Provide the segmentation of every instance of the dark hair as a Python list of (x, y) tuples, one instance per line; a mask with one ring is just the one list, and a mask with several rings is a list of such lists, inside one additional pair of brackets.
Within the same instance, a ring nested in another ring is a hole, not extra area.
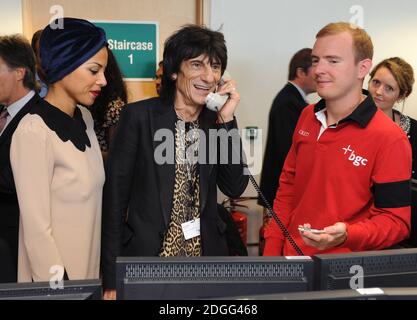
[(43, 29), (40, 29), (33, 34), (31, 42), (31, 46), (35, 55), (36, 63), (36, 70), (38, 75), (41, 80), (41, 81), (46, 82), (45, 79), (44, 73), (41, 67), (39, 44), (40, 38), (42, 34)]
[(399, 93), (399, 100), (404, 99), (410, 95), (412, 91), (413, 85), (415, 81), (414, 78), (414, 74), (412, 66), (403, 59), (398, 57), (391, 57), (393, 58), (386, 59), (382, 61), (377, 65), (373, 69), (370, 74), (371, 80), (374, 78), (375, 74), (380, 68), (384, 67), (388, 69), (391, 73), (395, 79), (399, 87), (400, 92)]
[(309, 68), (312, 66), (312, 49), (310, 48), (304, 48), (295, 53), (290, 62), (289, 67), (289, 73), (288, 80), (294, 80), (297, 76), (297, 69), (300, 68), (302, 69), (304, 73), (307, 73)]
[(99, 96), (90, 108), (94, 119), (101, 125), (103, 123), (105, 115), (107, 112), (108, 107), (111, 102), (117, 99), (121, 99), (126, 105), (127, 101), (127, 93), (125, 84), (123, 81), (123, 75), (111, 50), (107, 46), (108, 58), (107, 66), (104, 73), (107, 83), (106, 87), (103, 87)]
[(4, 60), (8, 67), (13, 69), (18, 68), (25, 68), (25, 75), (23, 81), (23, 86), (31, 90), (35, 90), (35, 57), (32, 49), (29, 43), (26, 39), (19, 35), (13, 35), (9, 36), (0, 36), (0, 57)]
[(37, 54), (38, 56), (39, 46), (39, 41), (43, 30), (41, 29), (40, 29), (33, 34), (31, 42), (31, 46), (36, 56)]
[(174, 73), (178, 73), (182, 62), (199, 56), (203, 54), (208, 56), (210, 63), (216, 61), (221, 63), (222, 75), (227, 66), (227, 50), (223, 34), (217, 31), (211, 30), (203, 26), (193, 25), (185, 25), (166, 40), (164, 48), (163, 61), (163, 73), (161, 87), (161, 98), (173, 102), (175, 98), (176, 89), (176, 85), (175, 81), (172, 77)]

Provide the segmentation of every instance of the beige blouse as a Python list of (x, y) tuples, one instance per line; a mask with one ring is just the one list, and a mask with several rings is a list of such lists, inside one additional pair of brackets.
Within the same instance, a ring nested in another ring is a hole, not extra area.
[[(20, 208), (18, 275), (18, 282), (43, 281), (50, 281), (56, 274), (57, 266), (64, 267), (69, 279), (99, 279), (102, 189), (104, 182), (104, 173), (102, 157), (93, 126), (93, 120), (89, 111), (83, 107), (78, 107), (73, 119), (45, 101), (39, 106), (43, 109), (37, 114), (27, 114), (21, 121), (13, 136), (11, 147), (11, 161)], [(74, 117), (78, 114), (78, 120)]]

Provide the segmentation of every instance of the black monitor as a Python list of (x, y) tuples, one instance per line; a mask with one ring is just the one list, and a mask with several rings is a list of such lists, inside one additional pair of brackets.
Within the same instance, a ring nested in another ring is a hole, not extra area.
[[(235, 297), (231, 299), (238, 300), (417, 300), (417, 288), (375, 288), (364, 290), (354, 290), (350, 289), (342, 290), (314, 291), (305, 292), (285, 293), (261, 295)], [(226, 299), (230, 301), (230, 298)]]
[(16, 283), (6, 283), (0, 284), (0, 300), (101, 300), (102, 296), (102, 289), (101, 280), (74, 280), (70, 281), (64, 281), (63, 284), (62, 289), (53, 289), (49, 282)]
[(361, 252), (342, 254), (327, 254), (317, 255), (313, 257), (315, 264), (315, 290), (332, 290), (357, 288), (357, 286), (363, 284), (363, 288), (382, 287), (417, 287), (417, 248), (411, 249), (401, 249)]
[(297, 257), (293, 258), (279, 257), (249, 257), (237, 256), (234, 257), (118, 257), (117, 262), (117, 272), (116, 281), (117, 299), (136, 300), (199, 299), (255, 294), (304, 291), (313, 290), (313, 260), (309, 257)]

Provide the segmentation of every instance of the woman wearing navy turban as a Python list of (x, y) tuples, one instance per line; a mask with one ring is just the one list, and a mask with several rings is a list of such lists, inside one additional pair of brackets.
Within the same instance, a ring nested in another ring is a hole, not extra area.
[(47, 281), (54, 279), (99, 279), (102, 187), (104, 182), (104, 171), (100, 149), (93, 127), (93, 122), (90, 112), (84, 106), (91, 106), (106, 83), (104, 74), (108, 56), (104, 31), (87, 21), (73, 18), (63, 18), (64, 28), (45, 27), (40, 40), (40, 51), (42, 66), (49, 89), (47, 96), (27, 115), (21, 121), (14, 134), (11, 147), (11, 159), (20, 209), (18, 282)]

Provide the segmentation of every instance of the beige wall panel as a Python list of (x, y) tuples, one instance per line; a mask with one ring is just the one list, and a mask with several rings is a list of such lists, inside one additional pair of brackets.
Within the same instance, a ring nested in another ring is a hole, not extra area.
[[(163, 45), (164, 41), (170, 34), (181, 26), (188, 23), (196, 23), (196, 0), (23, 0), (23, 32), (28, 39), (31, 39), (32, 33), (48, 24), (51, 17), (50, 8), (55, 5), (59, 5), (63, 7), (65, 16), (96, 20), (120, 20), (143, 21), (155, 21), (159, 22), (159, 59), (162, 59)], [(134, 101), (150, 97), (156, 95), (155, 88), (153, 82), (127, 82), (129, 94), (129, 100)]]

